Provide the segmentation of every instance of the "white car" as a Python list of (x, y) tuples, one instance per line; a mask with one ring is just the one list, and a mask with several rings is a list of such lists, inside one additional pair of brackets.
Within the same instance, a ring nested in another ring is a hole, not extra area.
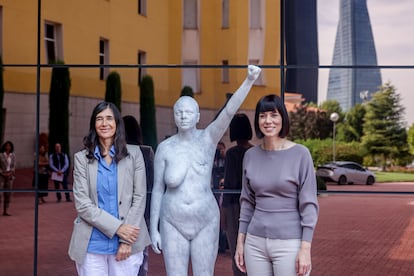
[(361, 165), (355, 162), (347, 161), (337, 161), (335, 162), (331, 162), (322, 166), (318, 166), (316, 171), (316, 175), (320, 177), (327, 182), (335, 182), (340, 185), (351, 184), (360, 184), (373, 185), (375, 182), (375, 177), (374, 173), (367, 169), (366, 169)]

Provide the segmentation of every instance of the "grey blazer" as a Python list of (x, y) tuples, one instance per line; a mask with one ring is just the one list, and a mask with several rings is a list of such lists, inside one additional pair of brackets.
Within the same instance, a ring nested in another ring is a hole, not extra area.
[(132, 246), (132, 253), (136, 253), (143, 250), (146, 246), (150, 244), (150, 240), (146, 224), (144, 218), (144, 214), (146, 202), (146, 180), (144, 160), (139, 146), (127, 145), (129, 155), (120, 161), (117, 166), (118, 172), (118, 204), (119, 218), (115, 217), (98, 207), (98, 199), (96, 190), (98, 163), (97, 159), (90, 162), (86, 156), (86, 150), (82, 150), (74, 155), (73, 189), (76, 210), (78, 215), (74, 221), (74, 226), (68, 252), (71, 259), (78, 263), (82, 264), (86, 255), (89, 242), (93, 227), (97, 228), (108, 237), (112, 238), (121, 224), (129, 224), (139, 226), (140, 230), (138, 239)]

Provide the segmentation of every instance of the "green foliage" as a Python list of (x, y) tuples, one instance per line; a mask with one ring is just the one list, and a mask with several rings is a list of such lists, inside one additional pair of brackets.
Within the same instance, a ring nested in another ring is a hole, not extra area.
[(121, 78), (119, 73), (115, 71), (114, 71), (110, 73), (109, 74), (106, 80), (106, 82), (105, 101), (109, 102), (114, 103), (121, 112), (121, 101), (122, 95), (121, 82)]
[(179, 96), (187, 96), (194, 97), (194, 93), (192, 88), (189, 86), (184, 86), (181, 91), (181, 95)]
[(409, 150), (410, 154), (414, 155), (414, 124), (412, 124), (408, 130), (407, 137), (408, 135), (407, 139), (409, 147)]
[(3, 138), (4, 136), (3, 129), (4, 131), (3, 118), (3, 110), (4, 92), (3, 73), (3, 67), (2, 56), (0, 56), (0, 146), (3, 142)]
[(150, 145), (155, 152), (157, 145), (157, 140), (156, 119), (155, 110), (154, 87), (153, 80), (151, 76), (147, 75), (142, 78), (140, 85), (140, 123), (142, 131), (143, 139), (143, 143), (146, 145)]
[(400, 172), (380, 172), (380, 171), (375, 173), (376, 181), (377, 182), (414, 182), (414, 173)]
[(364, 119), (366, 112), (365, 105), (357, 104), (349, 110), (345, 115), (345, 119), (342, 123), (338, 125), (338, 130), (337, 139), (341, 141), (349, 142), (356, 141), (360, 142), (363, 135), (363, 127)]
[[(332, 161), (333, 157), (333, 143), (332, 139), (318, 140), (320, 139), (311, 139), (307, 140), (295, 140), (296, 143), (302, 144), (306, 146), (309, 150), (312, 156), (314, 163), (315, 167), (319, 166)], [(336, 156), (335, 160), (352, 161), (363, 164), (363, 158), (365, 154), (365, 151), (360, 143), (356, 142), (349, 143), (341, 142), (336, 142), (335, 145)]]
[(404, 108), (400, 102), (400, 96), (396, 92), (394, 87), (389, 82), (382, 86), (378, 92), (373, 95), (372, 99), (368, 102), (366, 112), (364, 119), (363, 130), (364, 134), (361, 141), (368, 152), (379, 164), (385, 170), (387, 166), (392, 165), (392, 159), (406, 159), (408, 151), (407, 135), (403, 120)]
[[(48, 140), (49, 152), (54, 152), (54, 147), (55, 143), (60, 143), (62, 147), (62, 151), (68, 153), (69, 151), (69, 102), (71, 82), (70, 75), (68, 67), (53, 67), (52, 72), (49, 96), (49, 131)], [(57, 64), (63, 64), (63, 61), (58, 61)]]
[(380, 91), (373, 96), (370, 102), (366, 104), (357, 104), (347, 112), (342, 111), (337, 101), (327, 101), (320, 105), (319, 110), (302, 105), (297, 107), (296, 112), (290, 113), (291, 130), (289, 138), (308, 147), (311, 152), (316, 167), (332, 160), (333, 154), (333, 145), (332, 136), (333, 124), (328, 117), (336, 111), (341, 117), (336, 124), (335, 151), (336, 160), (347, 160), (357, 162), (367, 166), (376, 166), (380, 164), (383, 168), (393, 166), (404, 166), (412, 162), (414, 150), (414, 124), (407, 133), (402, 118), (405, 110), (400, 103), (399, 95), (395, 93), (395, 88), (388, 83), (382, 87)]
[(337, 125), (336, 130), (337, 128), (336, 135), (336, 140), (346, 142), (359, 141), (360, 139), (360, 137), (358, 133), (351, 125), (346, 122), (344, 122), (342, 123)]
[(342, 142), (337, 142), (336, 145), (336, 160), (338, 160), (353, 161), (358, 163), (363, 164), (363, 158), (366, 152), (364, 148), (362, 147), (361, 143), (357, 142), (346, 143)]
[(290, 125), (291, 126), (290, 131), (289, 138), (293, 140), (300, 139), (306, 140), (307, 139), (324, 139), (330, 137), (332, 130), (332, 124), (327, 116), (327, 113), (319, 110), (315, 108), (310, 108), (306, 105), (301, 105), (296, 107), (295, 111), (289, 113)]
[(323, 102), (319, 105), (319, 107), (320, 109), (325, 111), (329, 116), (328, 115), (328, 119), (330, 115), (335, 112), (339, 115), (339, 119), (338, 122), (341, 122), (344, 117), (345, 117), (341, 107), (338, 101), (334, 100), (327, 100)]
[(326, 163), (330, 161), (332, 161), (332, 140), (330, 139), (321, 140), (319, 139), (310, 139), (306, 140), (295, 140), (296, 143), (302, 144), (308, 148), (311, 154), (315, 167)]

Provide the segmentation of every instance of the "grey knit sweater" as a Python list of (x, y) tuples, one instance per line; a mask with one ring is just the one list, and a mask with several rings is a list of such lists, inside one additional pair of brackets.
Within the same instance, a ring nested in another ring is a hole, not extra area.
[(298, 239), (311, 242), (318, 217), (317, 186), (313, 162), (309, 150), (302, 145), (297, 144), (287, 149), (275, 151), (267, 151), (258, 146), (253, 147), (246, 152), (243, 162), (243, 170), (242, 191), (240, 199), (241, 206), (239, 232), (244, 233), (248, 232), (252, 235), (274, 239)]

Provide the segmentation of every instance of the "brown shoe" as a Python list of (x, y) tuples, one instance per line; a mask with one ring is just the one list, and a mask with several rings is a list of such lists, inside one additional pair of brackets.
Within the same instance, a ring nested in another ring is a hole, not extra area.
[(10, 214), (5, 211), (4, 213), (3, 211), (3, 216), (12, 216)]

